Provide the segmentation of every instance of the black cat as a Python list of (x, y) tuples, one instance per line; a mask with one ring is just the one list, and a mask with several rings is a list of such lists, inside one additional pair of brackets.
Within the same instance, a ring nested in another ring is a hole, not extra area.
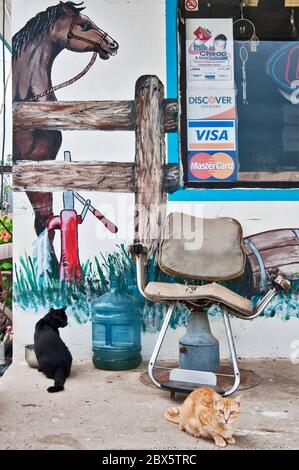
[(66, 327), (68, 323), (67, 316), (65, 312), (66, 307), (61, 309), (56, 309), (51, 308), (50, 312), (37, 322), (35, 329), (34, 340), (34, 348), (38, 363), (38, 370), (43, 373), (49, 378), (54, 379), (54, 386), (52, 386), (47, 389), (50, 393), (62, 391), (64, 388), (64, 384), (71, 371), (72, 357), (70, 352), (60, 337), (58, 329)]

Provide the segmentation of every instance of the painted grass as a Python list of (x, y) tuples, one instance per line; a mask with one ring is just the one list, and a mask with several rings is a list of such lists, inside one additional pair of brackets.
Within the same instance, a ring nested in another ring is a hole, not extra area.
[[(164, 314), (162, 305), (155, 304), (145, 301), (138, 292), (136, 284), (136, 268), (124, 245), (120, 245), (116, 253), (100, 254), (82, 265), (84, 282), (80, 284), (71, 284), (60, 281), (56, 276), (45, 281), (37, 276), (37, 269), (32, 257), (26, 254), (19, 259), (19, 263), (15, 265), (14, 302), (24, 310), (32, 309), (37, 312), (39, 307), (45, 308), (67, 306), (77, 322), (81, 324), (90, 321), (92, 308), (92, 303), (95, 299), (109, 290), (110, 280), (116, 274), (120, 279), (121, 289), (135, 298), (139, 302), (143, 328), (147, 331), (156, 331), (160, 329)], [(173, 316), (172, 327), (186, 323), (190, 312), (182, 305)], [(152, 260), (148, 267), (148, 280), (157, 279), (158, 268)]]
[[(47, 281), (38, 279), (36, 267), (31, 257), (26, 254), (15, 267), (14, 300), (24, 311), (29, 308), (37, 311), (40, 306), (45, 308), (67, 306), (78, 323), (85, 323), (91, 320), (91, 304), (98, 297), (109, 290), (110, 280), (116, 274), (120, 278), (122, 290), (131, 295), (139, 302), (143, 328), (146, 331), (156, 331), (160, 329), (164, 314), (163, 306), (145, 301), (140, 295), (136, 286), (136, 268), (124, 245), (120, 245), (117, 252), (104, 254), (100, 254), (82, 265), (84, 280), (82, 284), (70, 284), (61, 282), (58, 278), (54, 277)], [(299, 281), (294, 284), (291, 294), (285, 295), (278, 295), (262, 315), (266, 317), (278, 317), (286, 320), (292, 317), (299, 317), (299, 299), (298, 295)], [(179, 282), (181, 280), (167, 276), (160, 271), (152, 259), (148, 266), (148, 281), (155, 280), (173, 282)], [(180, 325), (186, 325), (190, 314), (189, 310), (181, 304), (176, 310), (171, 323), (172, 329)], [(214, 306), (208, 310), (211, 315), (216, 316), (221, 315), (221, 310), (218, 306)], [(241, 294), (238, 283), (227, 285)], [(252, 300), (256, 304), (260, 298), (256, 295)]]

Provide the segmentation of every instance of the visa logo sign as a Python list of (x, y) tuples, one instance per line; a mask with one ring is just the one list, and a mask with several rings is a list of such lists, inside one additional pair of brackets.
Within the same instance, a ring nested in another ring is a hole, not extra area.
[(188, 149), (191, 150), (202, 150), (200, 149), (213, 150), (219, 149), (226, 150), (236, 150), (236, 135), (235, 120), (229, 120), (215, 121), (213, 120), (188, 120)]
[(206, 130), (196, 130), (197, 138), (198, 141), (204, 141), (202, 140), (209, 141), (227, 141), (229, 140), (228, 131), (226, 130), (218, 131), (220, 130), (208, 130), (204, 129)]

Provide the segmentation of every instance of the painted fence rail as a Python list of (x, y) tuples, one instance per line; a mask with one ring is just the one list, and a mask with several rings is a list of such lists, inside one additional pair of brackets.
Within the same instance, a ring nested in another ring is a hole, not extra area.
[[(14, 130), (30, 130), (34, 129), (55, 130), (95, 130), (118, 131), (132, 131), (136, 129), (135, 101), (81, 101), (79, 102), (17, 102), (13, 104), (14, 120)], [(176, 100), (167, 99), (163, 100), (164, 128), (165, 132), (171, 132), (177, 130), (177, 105)]]
[[(66, 163), (62, 161), (49, 161), (39, 162), (23, 161), (14, 166), (14, 188), (23, 191), (60, 191), (77, 189), (94, 191), (113, 192), (130, 193), (135, 192), (136, 187), (135, 183), (136, 163), (90, 161)], [(178, 166), (174, 164), (169, 164), (164, 166), (164, 186), (167, 193), (173, 192), (177, 189), (178, 175)]]

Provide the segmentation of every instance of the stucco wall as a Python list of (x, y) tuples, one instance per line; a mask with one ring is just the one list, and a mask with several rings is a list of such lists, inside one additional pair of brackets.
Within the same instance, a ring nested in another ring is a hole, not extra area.
[[(165, 5), (163, 0), (86, 0), (86, 14), (118, 41), (121, 46), (118, 55), (105, 62), (98, 60), (88, 75), (74, 85), (58, 92), (58, 100), (111, 100), (133, 99), (135, 82), (138, 77), (145, 74), (155, 74), (166, 84), (166, 60)], [(113, 251), (117, 243), (131, 243), (133, 231), (133, 195), (100, 193), (81, 193), (85, 197), (89, 197), (94, 205), (116, 222), (120, 229), (118, 236), (109, 234), (90, 214), (79, 229), (80, 258), (83, 262), (101, 252)], [(247, 323), (234, 319), (232, 324), (236, 338), (237, 353), (242, 357), (283, 356), (288, 357), (291, 352), (291, 342), (299, 339), (298, 319), (283, 321), (278, 318), (262, 319)], [(227, 216), (237, 218), (242, 224), (245, 236), (266, 230), (288, 227), (298, 228), (299, 202), (243, 202), (208, 202), (203, 204), (203, 214), (207, 217)], [(85, 132), (63, 132), (63, 142), (58, 158), (63, 160), (63, 150), (70, 150), (74, 160), (134, 161), (134, 133), (124, 132)], [(15, 193), (14, 198), (14, 255), (16, 262), (25, 252), (31, 253), (35, 235), (33, 225), (33, 212), (25, 194)], [(22, 310), (15, 302), (14, 309), (14, 360), (23, 360), (24, 344), (32, 342), (35, 321), (46, 311)], [(91, 324), (80, 325), (71, 317), (70, 325), (62, 334), (76, 359), (88, 359), (91, 353)], [(56, 60), (53, 71), (53, 84), (58, 83), (72, 76), (83, 68), (89, 60), (89, 55), (64, 51)], [(57, 3), (49, 0), (13, 1), (13, 31), (17, 31), (37, 12)], [(178, 339), (184, 333), (181, 328), (170, 332), (161, 356), (165, 358), (177, 357)], [(219, 320), (212, 320), (212, 329), (220, 341), (223, 356), (228, 355), (222, 324)], [(151, 352), (156, 334), (145, 333), (143, 337), (143, 353), (146, 358)], [(196, 204), (200, 209), (201, 202), (181, 203), (170, 202), (168, 206), (169, 211), (178, 205), (185, 211), (190, 211), (190, 204)], [(54, 214), (59, 213), (62, 207), (62, 193), (55, 193), (54, 198)], [(59, 253), (59, 237), (55, 237), (55, 248)]]
[[(235, 336), (238, 353), (240, 357), (289, 357), (292, 351), (291, 344), (299, 338), (298, 319), (292, 319), (285, 321), (278, 318), (261, 318), (248, 322), (233, 318), (232, 325)], [(291, 202), (245, 202), (227, 203), (205, 203), (202, 209), (205, 217), (226, 216), (235, 217), (241, 222), (245, 236), (261, 231), (285, 227), (295, 227), (298, 215), (299, 204)], [(14, 255), (16, 259), (26, 251), (30, 251), (34, 234), (32, 226), (33, 219), (31, 207), (23, 195), (17, 194), (15, 198), (15, 246)], [(100, 223), (94, 223), (90, 217), (80, 229), (80, 253), (82, 261), (100, 251), (114, 251), (115, 241), (110, 240), (104, 239), (105, 232)], [(46, 312), (42, 308), (37, 311), (23, 310), (15, 304), (14, 310), (15, 350), (15, 360), (23, 360), (23, 345), (32, 342), (34, 325), (38, 318)], [(62, 332), (74, 355), (78, 359), (88, 359), (91, 354), (91, 324), (79, 325), (75, 319), (71, 319), (69, 327)], [(176, 358), (178, 351), (178, 339), (183, 335), (184, 327), (176, 330), (169, 330), (167, 340), (160, 356), (166, 358)], [(225, 336), (221, 320), (211, 319), (212, 329), (221, 344), (221, 352), (224, 358), (228, 354)], [(151, 353), (156, 337), (154, 333), (144, 333), (142, 340), (144, 357), (148, 358)], [(200, 203), (169, 203), (169, 211), (179, 208), (187, 212), (192, 210), (192, 204), (200, 205)], [(101, 204), (103, 194), (92, 193), (91, 197), (95, 204)], [(116, 241), (127, 243), (132, 242), (129, 237)], [(61, 195), (57, 196), (57, 211), (60, 206), (60, 200)], [(115, 206), (118, 205), (114, 194)], [(126, 199), (124, 194), (121, 198)]]

